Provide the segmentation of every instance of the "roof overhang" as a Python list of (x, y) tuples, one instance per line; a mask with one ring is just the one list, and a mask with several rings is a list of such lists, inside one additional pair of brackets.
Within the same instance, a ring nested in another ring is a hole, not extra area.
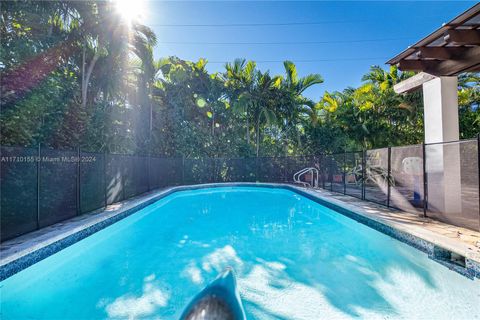
[(399, 69), (403, 71), (411, 71), (424, 72), (436, 76), (454, 76), (464, 72), (473, 72), (480, 71), (480, 3), (477, 4), (432, 33), (423, 39), (419, 41), (388, 61), (387, 64), (394, 65), (398, 65)]

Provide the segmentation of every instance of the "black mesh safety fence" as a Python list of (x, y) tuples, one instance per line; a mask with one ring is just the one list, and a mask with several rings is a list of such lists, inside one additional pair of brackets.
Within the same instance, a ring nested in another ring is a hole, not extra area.
[(124, 200), (125, 198), (125, 180), (127, 179), (126, 174), (126, 162), (128, 162), (128, 156), (115, 154), (106, 155), (105, 167), (106, 191), (107, 205)]
[(257, 159), (257, 180), (260, 182), (269, 182), (282, 183), (287, 181), (287, 166), (286, 157), (274, 157), (276, 158), (268, 157), (261, 157)]
[(328, 154), (329, 155), (324, 155), (321, 159), (320, 173), (321, 177), (321, 187), (328, 190), (332, 190), (333, 170), (332, 171), (333, 165), (333, 159), (332, 155)]
[(366, 152), (364, 179), (364, 198), (369, 201), (375, 202), (384, 205), (388, 205), (388, 196), (389, 182), (392, 182), (388, 172), (388, 148), (384, 148), (380, 149), (368, 150)]
[(149, 190), (149, 186), (148, 157), (140, 156), (134, 156), (130, 155), (124, 157), (124, 174), (125, 178), (124, 185), (124, 195), (125, 199), (147, 192)]
[(136, 189), (137, 187), (135, 179), (135, 165), (141, 165), (140, 163), (136, 163), (136, 157), (132, 155), (123, 155), (121, 161), (122, 165), (123, 189), (123, 196), (125, 200), (136, 195)]
[(214, 158), (192, 159), (100, 153), (75, 150), (56, 150), (47, 148), (1, 147), (0, 187), (1, 213), (1, 241), (6, 240), (96, 209), (142, 194), (151, 190), (172, 186), (224, 182), (247, 182), (296, 183), (293, 176), (300, 171), (308, 169), (297, 177), (301, 185), (318, 187), (407, 211), (428, 216), (441, 221), (480, 231), (478, 139), (447, 143), (407, 146), (312, 156), (241, 158)]
[(185, 159), (183, 165), (184, 169), (184, 184), (190, 185), (192, 184), (211, 183), (215, 182), (216, 178), (216, 172), (215, 159), (211, 158), (204, 158), (202, 159)]
[(34, 230), (38, 228), (37, 220), (38, 216), (37, 199), (38, 195), (37, 176), (39, 162), (38, 159), (38, 149), (33, 148), (11, 147), (5, 147), (1, 146), (0, 179), (0, 212), (1, 240), (12, 238)]
[(257, 159), (255, 158), (245, 158), (239, 168), (243, 168), (243, 182), (256, 182), (257, 180)]
[(478, 140), (464, 140), (462, 141), (440, 144), (425, 145), (426, 170), (427, 190), (428, 194), (427, 211), (427, 216), (449, 223), (476, 230), (480, 230), (479, 193), (479, 183), (478, 144)]
[(217, 176), (218, 182), (243, 182), (247, 180), (247, 177), (251, 179), (249, 176), (251, 172), (248, 171), (247, 168), (251, 168), (251, 163), (247, 163), (248, 159), (238, 158), (218, 158), (216, 164), (217, 172)]
[(149, 181), (150, 189), (154, 189), (161, 188), (174, 185), (178, 185), (182, 184), (183, 180), (183, 160), (180, 158), (169, 158), (151, 157), (148, 159), (149, 163), (148, 170), (149, 168)]
[(43, 148), (40, 152), (39, 183), (39, 227), (44, 227), (64, 220), (76, 216), (78, 213), (77, 209), (79, 201), (78, 196), (79, 188), (78, 183), (79, 179), (78, 160), (78, 152), (74, 151), (49, 149)]
[(404, 211), (415, 213), (423, 213), (424, 197), (423, 152), (423, 145), (411, 145), (413, 146), (392, 147), (390, 153), (390, 177), (390, 206), (395, 207)]
[(345, 194), (359, 198), (362, 198), (363, 178), (362, 161), (363, 163), (363, 152), (346, 152), (345, 155), (344, 170), (345, 168)]
[(105, 153), (81, 152), (80, 154), (79, 164), (80, 168), (80, 212), (83, 213), (92, 211), (106, 206), (107, 200), (105, 166), (106, 164)]
[[(287, 157), (286, 162), (286, 170), (285, 177), (286, 177), (285, 181), (289, 183), (294, 182), (294, 175), (298, 172), (303, 169), (310, 168), (319, 169), (320, 161), (320, 156), (298, 156), (294, 157)], [(313, 180), (314, 184), (317, 179), (316, 175), (310, 171), (298, 177), (300, 181), (307, 183), (311, 186)], [(317, 180), (320, 181), (320, 174)]]
[(345, 153), (341, 153), (337, 154), (331, 154), (330, 171), (332, 180), (331, 181), (331, 190), (335, 192), (344, 193), (345, 189), (344, 178), (344, 167)]
[(231, 159), (225, 158), (216, 159), (216, 177), (215, 182), (255, 182), (260, 180), (258, 178), (259, 174), (259, 165), (262, 161), (255, 158), (235, 158)]

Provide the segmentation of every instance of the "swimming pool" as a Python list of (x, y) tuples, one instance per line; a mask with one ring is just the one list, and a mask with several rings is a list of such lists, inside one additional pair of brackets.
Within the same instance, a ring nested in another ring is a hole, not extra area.
[(374, 318), (470, 319), (479, 317), (478, 304), (480, 300), (479, 280), (470, 280), (429, 259), (426, 254), (289, 190), (278, 188), (240, 187), (222, 187), (176, 192), (14, 275), (0, 283), (2, 319), (64, 319), (147, 318), (172, 319), (178, 317), (191, 298), (227, 266), (235, 267), (238, 283), (248, 319), (337, 319), (357, 317)]

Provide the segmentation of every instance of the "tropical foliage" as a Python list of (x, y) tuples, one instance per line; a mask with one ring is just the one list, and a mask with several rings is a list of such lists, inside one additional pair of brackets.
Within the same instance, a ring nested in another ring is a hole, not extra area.
[[(362, 85), (357, 88), (348, 88), (340, 92), (327, 92), (315, 102), (303, 95), (309, 87), (321, 85), (323, 79), (318, 73), (300, 77), (294, 62), (284, 61), (284, 74), (274, 75), (257, 67), (254, 61), (239, 59), (226, 64), (223, 72), (209, 73), (204, 59), (193, 62), (171, 57), (154, 61), (152, 53), (156, 38), (152, 30), (136, 21), (124, 21), (110, 1), (9, 1), (1, 3), (1, 34), (0, 68), (1, 74), (1, 144), (32, 146), (39, 144), (60, 148), (74, 148), (78, 146), (87, 150), (193, 157), (233, 157), (313, 154), (323, 152), (419, 143), (423, 137), (422, 98), (420, 92), (397, 96), (393, 90), (395, 84), (412, 75), (392, 67), (388, 70), (375, 66), (364, 76)], [(460, 130), (462, 138), (474, 137), (480, 130), (480, 78), (478, 74), (464, 74), (459, 77)]]

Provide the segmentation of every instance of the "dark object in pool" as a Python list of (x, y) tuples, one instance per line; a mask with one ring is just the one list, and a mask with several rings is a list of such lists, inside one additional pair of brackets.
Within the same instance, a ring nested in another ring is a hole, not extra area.
[(181, 320), (244, 320), (246, 319), (240, 297), (236, 287), (236, 281), (232, 268), (228, 268), (222, 273), (216, 279), (197, 295), (187, 307), (184, 311), (181, 317)]

